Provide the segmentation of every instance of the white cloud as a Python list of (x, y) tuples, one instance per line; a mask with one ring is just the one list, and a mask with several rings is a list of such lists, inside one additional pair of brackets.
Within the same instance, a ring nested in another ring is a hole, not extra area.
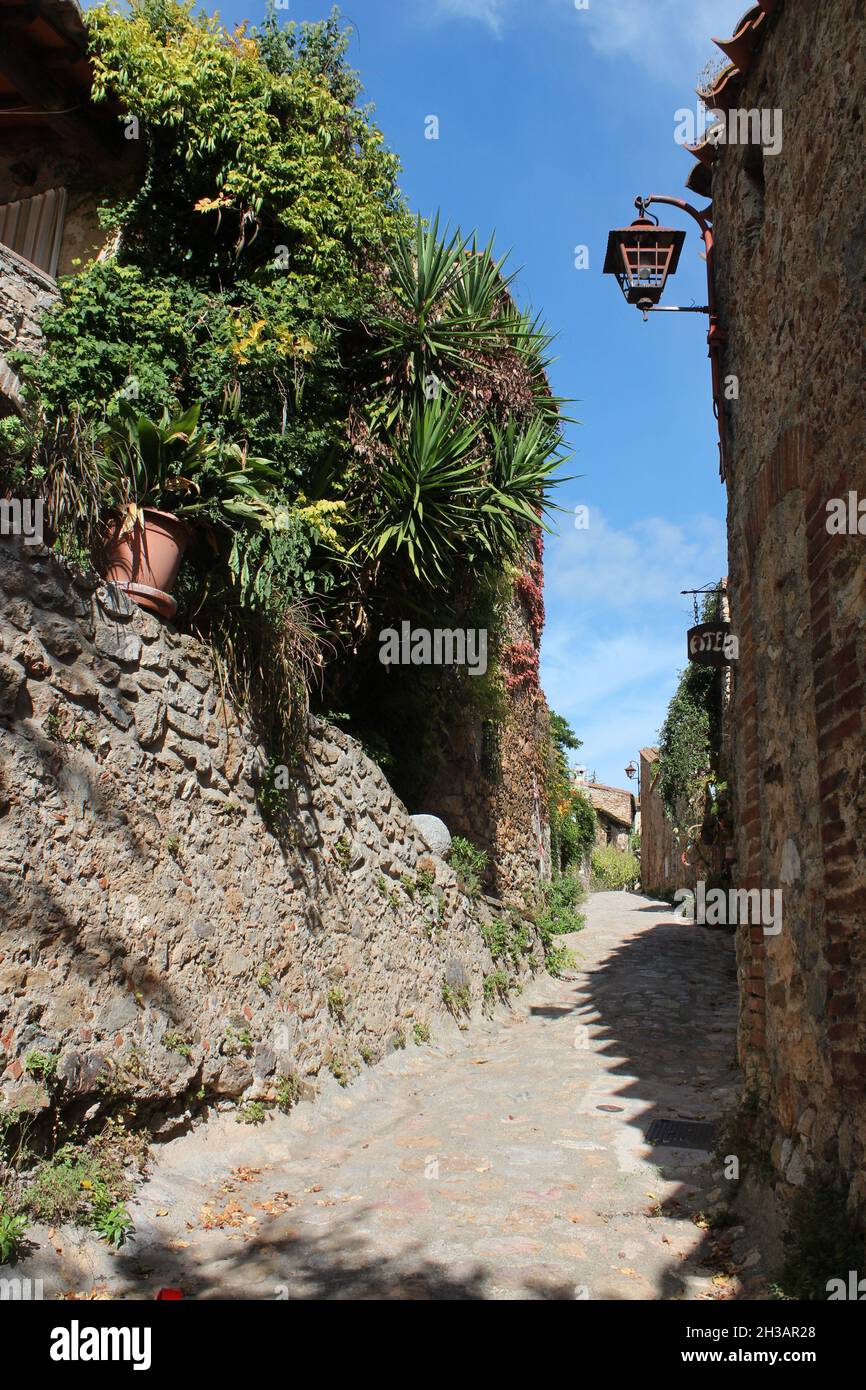
[[(627, 58), (654, 75), (681, 81), (693, 68), (695, 80), (707, 59), (721, 55), (711, 44), (711, 36), (727, 37), (744, 11), (747, 0), (590, 0), (589, 9), (577, 11), (573, 0), (545, 0), (551, 13), (559, 12), (568, 22), (586, 26), (586, 34), (596, 51), (606, 56)], [(536, 8), (538, 0), (486, 0), (436, 0), (431, 16), (438, 21), (458, 19), (480, 22), (499, 38), (516, 17)]]
[(697, 587), (725, 572), (724, 524), (705, 515), (690, 519), (688, 525), (657, 517), (640, 518), (627, 531), (611, 527), (597, 508), (590, 508), (590, 524), (586, 530), (566, 529), (546, 543), (546, 588), (553, 597), (572, 598), (585, 610), (591, 604), (637, 612), (651, 604), (669, 605), (683, 588)]
[(710, 43), (713, 36), (728, 37), (746, 9), (745, 0), (590, 0), (590, 7), (581, 17), (586, 19), (590, 41), (597, 51), (608, 56), (626, 56), (655, 75), (682, 80), (683, 70), (693, 65), (695, 79), (705, 60), (722, 53)]
[(509, 0), (436, 0), (436, 16), (441, 19), (460, 19), (476, 21), (486, 25), (497, 37), (501, 34), (506, 13), (510, 7)]
[(593, 507), (588, 531), (568, 530), (548, 540), (544, 559), (548, 617), (542, 648), (541, 680), (551, 707), (567, 718), (584, 744), (572, 760), (596, 770), (602, 781), (623, 785), (625, 764), (637, 756), (640, 747), (653, 744), (678, 678), (687, 661), (685, 633), (691, 622), (691, 600), (679, 591), (709, 584), (726, 572), (724, 523), (704, 515), (672, 521), (659, 517), (643, 517), (624, 530), (615, 528)]

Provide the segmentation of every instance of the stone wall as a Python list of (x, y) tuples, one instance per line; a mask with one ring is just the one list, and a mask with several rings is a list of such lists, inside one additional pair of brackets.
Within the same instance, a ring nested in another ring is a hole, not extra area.
[(650, 896), (663, 897), (682, 887), (690, 888), (694, 885), (684, 879), (685, 868), (681, 863), (681, 852), (676, 843), (672, 824), (665, 814), (664, 805), (655, 782), (658, 770), (656, 750), (642, 749), (640, 755), (641, 780), (640, 817), (640, 841), (641, 887)]
[[(643, 748), (640, 753), (641, 771), (641, 798), (640, 835), (641, 883), (644, 891), (652, 896), (666, 897), (682, 888), (695, 892), (700, 881), (709, 886), (716, 886), (723, 881), (726, 860), (724, 844), (704, 843), (700, 835), (687, 847), (678, 843), (672, 822), (668, 817), (657, 784), (659, 768), (657, 750)], [(725, 729), (729, 721), (725, 714)]]
[(0, 242), (0, 398), (5, 395), (14, 400), (18, 392), (17, 378), (5, 362), (5, 355), (13, 348), (28, 352), (40, 352), (42, 341), (40, 323), (42, 316), (58, 296), (57, 284), (54, 280)]
[(866, 229), (866, 56), (863, 0), (839, 0), (819, 5), (787, 0), (765, 26), (763, 45), (735, 100), (740, 108), (781, 108), (784, 119), (783, 151), (773, 158), (754, 147), (721, 149), (712, 188), (722, 326), (728, 335), (723, 372), (737, 376), (740, 398), (726, 405), (731, 446), (728, 524), (732, 621), (741, 643), (733, 693), (732, 775), (737, 841), (735, 880), (740, 887), (783, 889), (783, 928), (778, 936), (764, 935), (760, 924), (739, 927), (738, 955), (742, 1010), (739, 1045), (748, 1088), (756, 1094), (784, 1202), (812, 1169), (844, 1183), (862, 1212), (866, 1203), (866, 778), (864, 767), (866, 644), (866, 535), (828, 535), (827, 501), (866, 493), (866, 436), (863, 411)]
[[(380, 771), (346, 734), (315, 720), (272, 833), (256, 802), (264, 753), (220, 694), (206, 647), (131, 606), (117, 590), (72, 574), (44, 550), (0, 540), (0, 1095), (3, 1105), (43, 1106), (46, 1097), (24, 1064), (34, 1051), (57, 1056), (66, 1099), (91, 1116), (112, 1096), (129, 1093), (156, 1114), (181, 1114), (202, 1100), (272, 1097), (282, 1075), (307, 1083), (325, 1068), (342, 1078), (412, 1036), (414, 1024), (455, 1027), (443, 1011), (443, 982), (478, 1006), (493, 962), (480, 933), (497, 904), (463, 896), (447, 863), (431, 855)], [(542, 948), (531, 930), (524, 968), (541, 964)]]
[(452, 834), (464, 837), (489, 854), (491, 887), (496, 894), (517, 900), (550, 873), (550, 829), (546, 798), (548, 710), (537, 682), (537, 644), (520, 599), (516, 595), (506, 615), (503, 645), (506, 651), (535, 652), (535, 675), (513, 680), (508, 691), (506, 719), (495, 724), (469, 712), (451, 727), (442, 768), (425, 797), (424, 810), (443, 818)]

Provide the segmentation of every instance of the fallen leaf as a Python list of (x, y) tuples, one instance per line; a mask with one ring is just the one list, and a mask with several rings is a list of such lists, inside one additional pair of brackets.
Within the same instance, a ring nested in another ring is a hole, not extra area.
[(222, 1211), (216, 1212), (210, 1207), (206, 1205), (201, 1208), (200, 1217), (200, 1225), (203, 1230), (221, 1230), (227, 1227), (236, 1228), (251, 1221), (255, 1224), (255, 1219), (248, 1216), (236, 1201), (229, 1201)]
[(256, 1209), (264, 1211), (268, 1214), (274, 1216), (280, 1215), (297, 1205), (297, 1199), (284, 1192), (277, 1192), (270, 1199), (252, 1204)]

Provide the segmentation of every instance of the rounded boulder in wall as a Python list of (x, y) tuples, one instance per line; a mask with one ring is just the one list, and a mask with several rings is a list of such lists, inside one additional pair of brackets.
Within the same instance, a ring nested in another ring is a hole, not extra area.
[(445, 858), (450, 851), (452, 840), (451, 834), (443, 821), (435, 816), (424, 814), (410, 816), (411, 821), (433, 854)]

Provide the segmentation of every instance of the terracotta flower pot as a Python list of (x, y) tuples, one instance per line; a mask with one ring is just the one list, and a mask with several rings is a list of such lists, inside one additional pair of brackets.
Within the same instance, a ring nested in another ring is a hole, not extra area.
[(173, 617), (177, 605), (169, 596), (176, 579), (183, 556), (193, 537), (192, 529), (175, 515), (150, 508), (143, 508), (144, 523), (121, 536), (121, 518), (115, 518), (107, 539), (105, 549), (104, 578), (124, 589), (138, 605), (162, 617)]

